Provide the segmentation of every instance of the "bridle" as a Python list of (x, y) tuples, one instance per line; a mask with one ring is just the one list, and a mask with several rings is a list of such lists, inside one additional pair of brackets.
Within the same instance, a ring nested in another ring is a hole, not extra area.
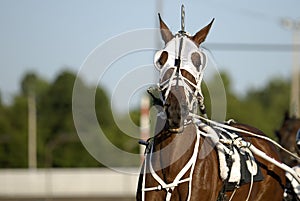
[[(182, 31), (179, 31), (172, 40), (167, 43), (164, 49), (161, 50), (156, 53), (154, 58), (154, 62), (156, 69), (160, 72), (159, 79), (158, 88), (162, 93), (162, 97), (161, 97), (163, 105), (165, 105), (168, 97), (173, 86), (177, 90), (179, 86), (183, 88), (183, 89), (189, 112), (193, 112), (198, 104), (203, 105), (204, 98), (201, 89), (201, 84), (203, 77), (204, 70), (207, 64), (207, 59), (206, 55), (203, 50), (199, 50), (196, 44), (192, 41), (187, 33)], [(166, 62), (162, 65), (158, 62), (163, 53), (167, 54), (167, 58)], [(183, 76), (181, 72), (186, 71), (194, 78), (194, 82)], [(170, 76), (167, 79), (166, 76), (167, 72), (172, 72)], [(199, 60), (196, 65), (193, 57)]]
[[(279, 144), (264, 136), (253, 133), (247, 130), (240, 129), (240, 128), (216, 122), (194, 113), (194, 107), (200, 103), (200, 111), (202, 106), (204, 107), (203, 96), (201, 89), (201, 84), (203, 77), (204, 70), (207, 64), (206, 54), (201, 50), (199, 50), (197, 45), (189, 38), (191, 38), (183, 29), (177, 33), (174, 38), (168, 41), (164, 49), (159, 51), (155, 55), (154, 63), (160, 74), (159, 79), (158, 88), (161, 93), (160, 100), (163, 106), (165, 105), (171, 92), (171, 88), (175, 86), (175, 90), (182, 86), (189, 110), (189, 115), (196, 130), (196, 138), (192, 155), (188, 161), (179, 172), (171, 183), (167, 183), (157, 174), (155, 169), (152, 166), (152, 157), (155, 141), (145, 143), (148, 149), (145, 153), (145, 159), (143, 167), (143, 175), (141, 183), (142, 199), (144, 201), (146, 197), (145, 193), (149, 191), (157, 191), (166, 190), (166, 195), (165, 200), (170, 201), (171, 199), (173, 190), (181, 183), (188, 183), (189, 187), (187, 197), (188, 201), (191, 199), (192, 184), (193, 175), (198, 156), (198, 152), (201, 145), (200, 140), (200, 136), (209, 137), (213, 143), (224, 152), (225, 148), (225, 144), (237, 146), (247, 148), (256, 155), (288, 172), (300, 183), (300, 179), (293, 169), (268, 156), (249, 142), (245, 141), (240, 137), (233, 141), (224, 138), (222, 142), (220, 141), (218, 133), (213, 129), (217, 126), (235, 132), (243, 133), (258, 138), (266, 140), (292, 155), (294, 155), (283, 148)], [(149, 173), (158, 184), (150, 187), (146, 186), (146, 175)], [(183, 70), (189, 73), (194, 80), (192, 81), (182, 75)], [(192, 56), (194, 53), (198, 55), (199, 61), (196, 66)], [(163, 63), (158, 62), (164, 52), (167, 57)], [(248, 194), (247, 201), (251, 194), (251, 189)], [(167, 74), (167, 72), (171, 72), (171, 74)]]
[[(189, 34), (184, 31), (184, 8), (182, 5), (182, 29), (166, 44), (165, 48), (157, 52), (154, 57), (154, 64), (159, 72), (159, 78), (158, 89), (161, 93), (159, 98), (162, 103), (162, 106), (166, 106), (166, 103), (173, 87), (177, 90), (182, 87), (189, 112), (188, 114), (193, 113), (198, 105), (199, 104), (204, 107), (204, 98), (201, 89), (201, 84), (203, 77), (204, 70), (207, 64), (207, 58), (203, 50), (199, 50), (198, 46), (191, 40)], [(147, 151), (145, 153), (145, 157), (142, 184), (142, 200), (145, 201), (145, 192), (154, 191), (166, 190), (166, 195), (165, 200), (167, 201), (171, 200), (172, 192), (176, 186), (182, 183), (188, 183), (189, 189), (187, 197), (189, 201), (191, 197), (192, 182), (194, 169), (197, 159), (200, 143), (200, 130), (197, 129), (199, 121), (191, 116), (191, 121), (195, 127), (196, 133), (196, 138), (192, 154), (188, 161), (176, 176), (173, 182), (167, 183), (162, 179), (160, 177), (152, 167), (152, 157), (154, 146), (154, 142), (152, 141), (144, 143), (147, 147)], [(146, 187), (146, 180), (147, 166), (152, 177), (158, 182), (158, 186)], [(190, 80), (183, 75), (183, 71), (187, 71), (193, 79), (193, 81)], [(163, 64), (158, 61), (163, 55), (167, 57)], [(171, 72), (170, 76), (167, 77), (167, 72)], [(152, 138), (154, 139), (159, 137), (159, 134)], [(170, 135), (163, 137), (169, 137), (172, 133), (168, 132)], [(192, 61), (196, 58), (198, 62)], [(187, 178), (183, 177), (188, 174)]]

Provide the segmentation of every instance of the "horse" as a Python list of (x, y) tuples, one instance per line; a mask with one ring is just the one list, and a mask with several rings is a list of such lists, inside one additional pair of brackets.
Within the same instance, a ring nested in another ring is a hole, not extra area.
[[(297, 156), (298, 155), (299, 157), (300, 151), (300, 143), (299, 145), (300, 139), (300, 119), (295, 116), (290, 116), (288, 112), (285, 112), (284, 118), (281, 126), (278, 131), (276, 129), (275, 133), (278, 139), (278, 142), (286, 149), (290, 152)], [(299, 184), (295, 183), (291, 177), (287, 174), (287, 180), (285, 190), (285, 201), (292, 201), (299, 200), (299, 199), (296, 194), (295, 190)], [(280, 150), (280, 155), (284, 163), (290, 166), (295, 168), (299, 168), (300, 162), (298, 158), (294, 157), (290, 154), (289, 155), (286, 151)]]
[[(160, 33), (166, 46), (154, 55), (154, 65), (160, 73), (158, 87), (149, 89), (148, 91), (157, 105), (158, 113), (154, 137), (142, 143), (146, 145), (145, 158), (141, 167), (136, 194), (136, 200), (206, 200), (253, 200), (257, 201), (266, 200), (278, 201), (283, 199), (283, 190), (285, 183), (285, 172), (261, 156), (254, 154), (255, 162), (263, 177), (261, 180), (244, 184), (236, 183), (230, 190), (227, 176), (232, 170), (223, 171), (228, 167), (221, 167), (220, 158), (226, 159), (228, 157), (221, 157), (220, 150), (225, 150), (226, 146), (222, 146), (220, 135), (221, 131), (227, 133), (228, 129), (223, 129), (223, 126), (236, 130), (236, 136), (230, 142), (234, 143), (236, 139), (243, 139), (241, 149), (254, 146), (277, 161), (281, 161), (276, 148), (273, 144), (256, 136), (264, 136), (263, 132), (251, 126), (231, 121), (222, 125), (208, 119), (205, 111), (204, 98), (201, 91), (201, 85), (203, 74), (207, 61), (206, 55), (200, 46), (205, 40), (212, 26), (214, 19), (193, 36), (184, 31), (184, 26), (176, 35), (172, 33), (159, 14)], [(254, 138), (251, 133), (257, 134)], [(229, 147), (233, 147), (232, 143)]]
[[(300, 154), (299, 148), (296, 142), (297, 136), (300, 130), (300, 119), (294, 116), (290, 116), (288, 112), (285, 112), (284, 118), (281, 127), (280, 126), (279, 130), (274, 131), (278, 139), (278, 141), (283, 147), (296, 155)], [(292, 167), (293, 167), (300, 164), (300, 161), (283, 151), (279, 151), (282, 159), (284, 163)]]

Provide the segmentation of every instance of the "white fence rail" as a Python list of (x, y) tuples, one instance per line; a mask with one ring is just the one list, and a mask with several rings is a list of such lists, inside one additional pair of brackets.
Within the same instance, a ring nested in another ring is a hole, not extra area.
[(119, 172), (104, 168), (93, 168), (91, 169), (87, 168), (81, 169), (38, 169), (34, 170), (26, 169), (4, 169), (0, 170), (0, 197), (12, 198), (21, 197), (97, 197), (134, 197), (138, 179), (138, 169), (125, 169), (121, 172)]

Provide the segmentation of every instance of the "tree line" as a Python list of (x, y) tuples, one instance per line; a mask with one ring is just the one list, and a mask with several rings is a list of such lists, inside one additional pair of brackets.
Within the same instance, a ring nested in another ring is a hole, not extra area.
[(256, 127), (263, 131), (267, 135), (271, 138), (277, 140), (275, 136), (275, 131), (281, 127), (284, 115), (289, 110), (290, 94), (290, 81), (279, 77), (275, 77), (268, 81), (266, 85), (260, 88), (252, 88), (247, 91), (245, 96), (240, 97), (233, 92), (229, 76), (223, 73), (222, 75), (223, 81), (225, 85), (227, 97), (227, 119), (232, 118), (239, 122), (248, 124)]
[[(20, 92), (15, 96), (10, 104), (5, 104), (0, 100), (0, 168), (24, 168), (28, 167), (28, 133), (29, 109), (28, 109), (30, 97), (34, 97), (36, 110), (37, 156), (37, 168), (62, 167), (99, 167), (104, 166), (91, 156), (82, 144), (76, 132), (72, 114), (72, 94), (75, 80), (79, 79), (83, 87), (88, 88), (95, 88), (95, 87), (86, 85), (82, 79), (76, 77), (75, 72), (63, 71), (51, 83), (33, 72), (28, 72), (21, 80)], [(252, 125), (260, 129), (272, 138), (274, 138), (274, 131), (280, 127), (284, 113), (288, 108), (289, 103), (290, 81), (277, 78), (272, 79), (263, 87), (259, 89), (252, 89), (248, 91), (245, 96), (239, 96), (233, 92), (229, 75), (224, 72), (221, 75), (226, 91), (227, 108), (226, 119), (233, 118), (234, 120)], [(101, 86), (96, 86), (95, 101), (96, 113), (100, 125), (109, 140), (119, 148), (126, 151), (137, 154), (139, 151), (137, 140), (125, 135), (118, 127), (114, 121), (110, 105), (110, 101), (106, 92)], [(130, 112), (132, 120), (135, 124), (139, 125), (139, 108)], [(208, 113), (210, 112), (210, 101), (208, 97), (206, 101)], [(208, 90), (203, 85), (204, 96), (209, 97)], [(124, 120), (124, 125), (129, 124)], [(214, 78), (210, 82), (214, 83)]]
[[(24, 168), (28, 167), (28, 120), (28, 101), (30, 96), (34, 95), (36, 103), (36, 117), (37, 149), (37, 168), (60, 167), (98, 167), (103, 165), (91, 156), (82, 144), (76, 132), (73, 120), (72, 111), (72, 95), (76, 74), (69, 71), (63, 71), (51, 82), (46, 81), (33, 72), (27, 73), (22, 79), (20, 87), (22, 91), (13, 98), (13, 102), (7, 105), (1, 102), (0, 107), (0, 168)], [(124, 142), (128, 141), (126, 135), (122, 135), (122, 133), (114, 123), (110, 106), (110, 101), (104, 89), (98, 86), (95, 93), (95, 103), (96, 111), (99, 123), (108, 137), (113, 143), (122, 148)], [(138, 152), (138, 146), (134, 144), (130, 147), (127, 146), (128, 151), (134, 152)], [(78, 78), (84, 88), (96, 88), (88, 86)]]

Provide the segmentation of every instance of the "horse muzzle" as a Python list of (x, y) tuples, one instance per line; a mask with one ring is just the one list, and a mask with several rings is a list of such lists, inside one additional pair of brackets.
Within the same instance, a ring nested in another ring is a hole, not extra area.
[(170, 106), (165, 109), (167, 115), (168, 127), (169, 127), (168, 130), (173, 133), (182, 133), (184, 129), (184, 124), (185, 120), (188, 116), (189, 112), (188, 106), (185, 104), (174, 107), (172, 107)]

